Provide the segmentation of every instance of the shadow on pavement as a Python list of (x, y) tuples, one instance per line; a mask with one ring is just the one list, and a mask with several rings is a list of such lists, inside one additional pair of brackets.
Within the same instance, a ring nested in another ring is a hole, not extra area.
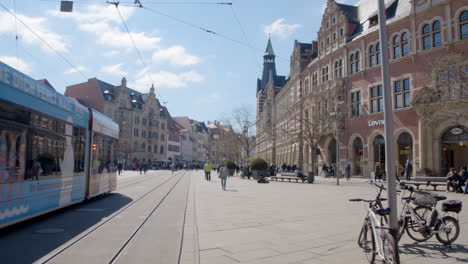
[(231, 190), (227, 189), (224, 191), (233, 192), (238, 192), (238, 190)]
[(460, 254), (464, 256), (468, 256), (468, 248), (464, 245), (456, 244), (452, 244), (451, 248), (448, 247), (439, 243), (430, 243), (424, 242), (426, 243), (402, 244), (398, 247), (400, 248), (400, 254), (425, 256), (437, 254), (437, 258), (444, 259), (453, 259), (454, 261), (468, 263), (468, 258), (462, 258), (451, 255), (455, 253)]
[[(63, 244), (86, 230), (96, 224), (104, 218), (109, 216), (132, 201), (132, 199), (119, 193), (112, 193), (107, 195), (92, 199), (79, 204), (68, 207), (9, 227), (0, 231), (0, 247), (2, 263), (32, 263), (49, 253)], [(40, 232), (45, 230), (46, 233)]]

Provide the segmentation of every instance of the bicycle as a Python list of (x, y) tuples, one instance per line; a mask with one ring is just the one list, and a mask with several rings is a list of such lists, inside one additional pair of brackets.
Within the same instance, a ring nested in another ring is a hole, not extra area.
[[(406, 232), (410, 238), (418, 242), (423, 242), (428, 240), (435, 234), (438, 241), (443, 244), (450, 246), (459, 236), (460, 230), (458, 218), (458, 213), (461, 211), (462, 205), (461, 201), (452, 200), (444, 202), (442, 206), (443, 215), (442, 218), (436, 208), (437, 202), (448, 199), (444, 196), (435, 195), (429, 192), (414, 190), (413, 186), (407, 186), (404, 182), (400, 182), (400, 186), (403, 191), (410, 191), (409, 196), (402, 196), (403, 206), (400, 216), (398, 235), (398, 240), (400, 240), (406, 229)], [(448, 213), (456, 213), (457, 217), (453, 217)], [(413, 202), (416, 206), (414, 209), (409, 202)]]
[(375, 200), (367, 200), (359, 198), (355, 199), (350, 199), (351, 202), (367, 202), (369, 206), (367, 215), (366, 215), (358, 240), (358, 244), (363, 250), (369, 263), (374, 263), (377, 254), (386, 264), (396, 263), (396, 253), (397, 249), (393, 236), (385, 229), (389, 228), (384, 227), (382, 221), (378, 220), (376, 215), (381, 216), (381, 220), (385, 219), (390, 213), (390, 208), (383, 208), (381, 202), (388, 200), (384, 198), (380, 198), (381, 192), (386, 189), (382, 185), (373, 184), (379, 188), (379, 191)]

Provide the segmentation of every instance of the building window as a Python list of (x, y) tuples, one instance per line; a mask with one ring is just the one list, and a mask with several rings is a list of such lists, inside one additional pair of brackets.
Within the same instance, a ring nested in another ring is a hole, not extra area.
[(362, 114), (361, 96), (361, 92), (359, 91), (351, 93), (351, 95), (352, 110), (351, 112), (353, 117), (361, 116)]
[(409, 79), (406, 79), (402, 80), (394, 81), (395, 106), (396, 109), (407, 107), (411, 106), (410, 105), (411, 98), (410, 89), (410, 84)]
[(139, 132), (137, 128), (134, 128), (134, 136), (137, 137), (139, 136)]
[(433, 47), (436, 47), (441, 46), (441, 30), (440, 23), (439, 21), (435, 21), (433, 24), (432, 28), (433, 30), (432, 35), (433, 43)]
[(341, 78), (342, 76), (342, 59), (339, 59), (341, 60), (335, 62), (335, 77), (337, 78)]
[(318, 85), (317, 74), (318, 73), (314, 72), (312, 78), (312, 86), (315, 87)]
[(161, 138), (160, 136), (162, 142), (163, 140), (164, 142), (165, 137), (164, 134), (161, 134)]
[(156, 145), (154, 145), (153, 149), (154, 153), (157, 153), (158, 149), (158, 146)]
[(148, 145), (148, 151), (146, 152), (151, 153), (152, 152), (151, 147), (151, 145)]
[(333, 33), (333, 41), (337, 40), (336, 39), (336, 33)]
[(344, 32), (343, 28), (341, 28), (340, 31), (340, 36), (343, 36)]
[(376, 65), (380, 64), (380, 46), (378, 42), (377, 44), (373, 45), (370, 46), (369, 51), (369, 63), (370, 67), (372, 67)]
[(135, 124), (139, 124), (140, 118), (139, 120), (139, 116), (135, 116)]
[(145, 143), (141, 143), (141, 151), (144, 152), (145, 152), (146, 148), (146, 144)]
[(160, 146), (160, 154), (164, 154), (164, 147), (162, 146)]
[(332, 21), (333, 24), (335, 24), (336, 20), (336, 18), (333, 18)]
[(146, 131), (144, 130), (142, 130), (142, 138), (146, 138)]
[(371, 88), (370, 98), (371, 108), (371, 113), (382, 112), (383, 110), (383, 93), (382, 86), (380, 85), (376, 86)]
[(326, 40), (327, 45), (331, 44), (330, 43), (330, 40), (328, 36)]
[(404, 32), (401, 36), (401, 55), (402, 57), (410, 55), (409, 54), (409, 46), (408, 37), (408, 33)]
[(360, 55), (358, 50), (357, 52), (350, 55), (350, 74), (356, 73), (360, 71)]
[(460, 39), (463, 39), (468, 38), (468, 11), (463, 11), (460, 16), (459, 20), (460, 24)]
[(147, 122), (148, 121), (144, 118), (143, 117), (142, 122), (143, 126), (146, 126)]
[(328, 81), (328, 66), (323, 68), (322, 69), (322, 83)]
[(393, 58), (396, 59), (400, 58), (401, 51), (400, 42), (400, 36), (395, 36), (393, 39)]
[(161, 129), (164, 130), (165, 128), (165, 124), (163, 123), (161, 123)]
[(436, 20), (432, 25), (432, 31), (431, 29), (431, 25), (427, 24), (423, 26), (422, 34), (423, 50), (426, 50), (431, 48), (432, 47), (437, 47), (442, 45), (441, 36), (441, 30), (440, 21)]

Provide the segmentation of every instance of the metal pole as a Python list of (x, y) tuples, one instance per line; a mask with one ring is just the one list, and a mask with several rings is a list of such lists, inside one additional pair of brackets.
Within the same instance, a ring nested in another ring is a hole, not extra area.
[(338, 122), (338, 101), (337, 104), (335, 106), (335, 116), (336, 124), (335, 122), (336, 130), (336, 164), (335, 173), (337, 181), (337, 185), (339, 185), (339, 147), (339, 142), (338, 137), (339, 133)]
[(385, 165), (387, 182), (388, 200), (388, 204), (391, 209), (390, 220), (389, 225), (391, 234), (394, 237), (396, 250), (396, 263), (399, 263), (398, 244), (397, 236), (398, 230), (397, 205), (396, 182), (395, 166), (394, 159), (395, 159), (393, 135), (393, 115), (390, 80), (388, 48), (388, 41), (386, 29), (386, 22), (385, 5), (384, 0), (379, 0), (378, 5), (378, 13), (381, 53), (382, 57), (381, 62), (381, 73), (383, 82), (384, 112), (385, 144), (385, 156), (386, 160)]

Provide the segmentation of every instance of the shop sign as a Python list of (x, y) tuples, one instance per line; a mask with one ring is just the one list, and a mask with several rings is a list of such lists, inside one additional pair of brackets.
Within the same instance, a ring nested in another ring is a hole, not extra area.
[(463, 129), (461, 128), (456, 127), (456, 128), (451, 129), (451, 130), (450, 132), (455, 135), (458, 135), (463, 133)]
[(378, 120), (374, 121), (370, 121), (368, 122), (368, 126), (371, 127), (375, 126), (384, 125), (384, 120)]

